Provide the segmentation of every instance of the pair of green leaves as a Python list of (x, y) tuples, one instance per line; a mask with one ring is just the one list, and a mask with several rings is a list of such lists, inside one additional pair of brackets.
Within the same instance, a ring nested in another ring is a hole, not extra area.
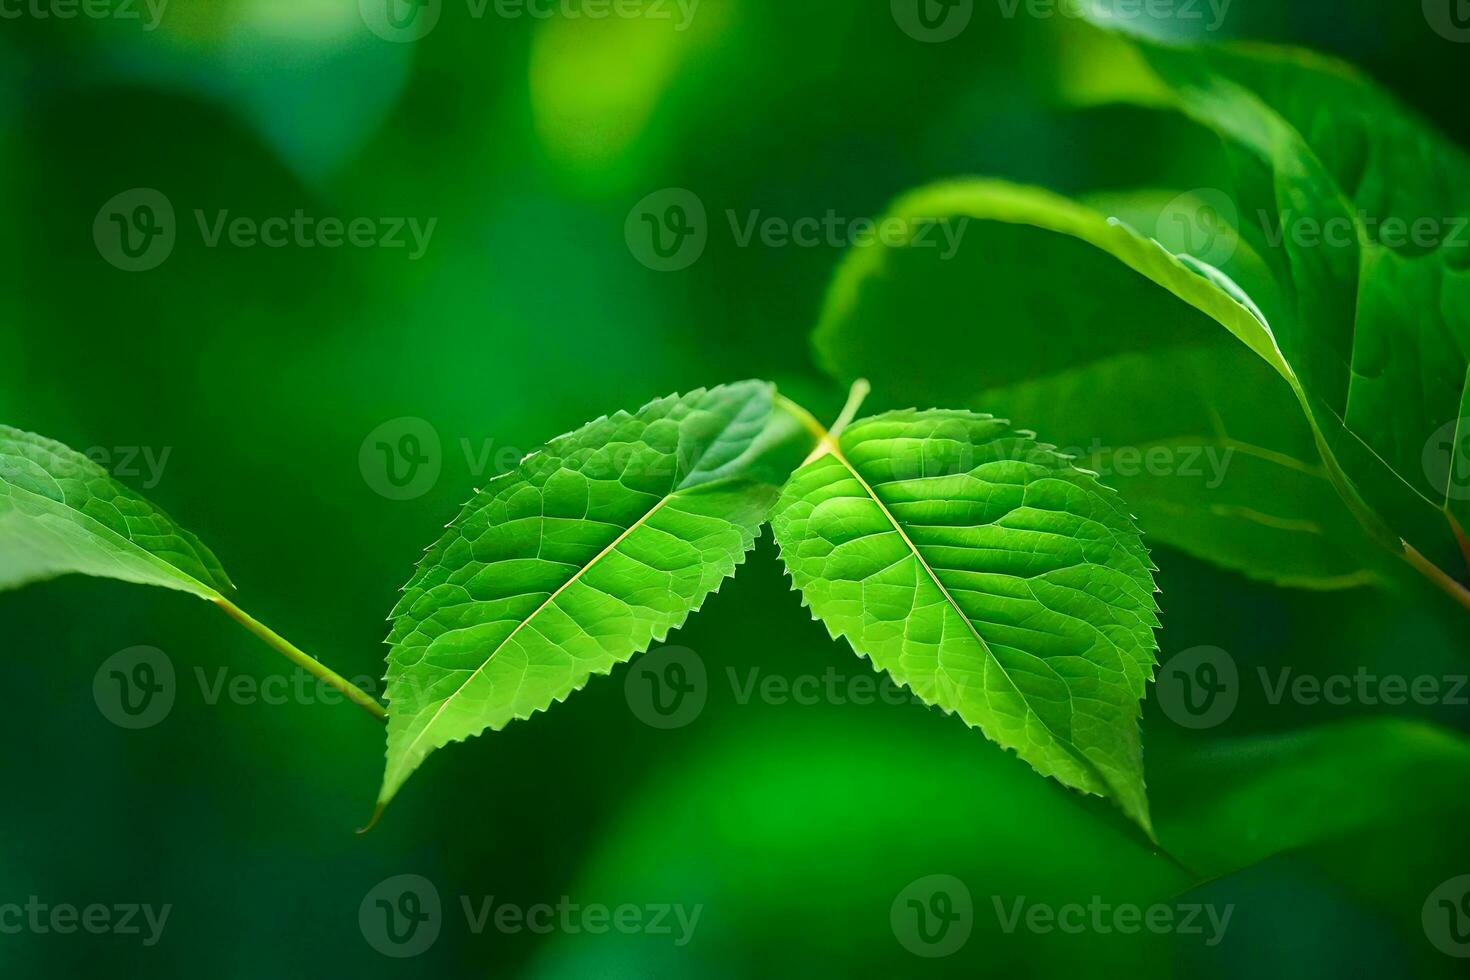
[[(733, 572), (769, 517), (788, 569), (817, 617), (876, 666), (1069, 786), (1112, 797), (1147, 828), (1138, 735), (1139, 704), (1153, 669), (1155, 612), (1151, 567), (1137, 531), (1116, 496), (1048, 447), (992, 418), (966, 412), (902, 411), (860, 421), (834, 437), (813, 433), (810, 418), (766, 383), (751, 381), (654, 401), (631, 415), (620, 413), (555, 440), (480, 492), (425, 557), (395, 611), (389, 658), (389, 762), (380, 803), (384, 805), (431, 750), (542, 710), (666, 636)], [(816, 438), (814, 457), (796, 469)]]
[[(1048, 446), (996, 419), (964, 411), (898, 411), (864, 419), (830, 435), (767, 382), (749, 381), (655, 400), (632, 414), (618, 413), (551, 441), (477, 494), (423, 558), (393, 613), (387, 676), (388, 752), (380, 808), (432, 751), (545, 709), (668, 635), (733, 573), (770, 519), (786, 566), (817, 618), (877, 667), (1068, 786), (1111, 798), (1149, 830), (1138, 734), (1139, 705), (1154, 666), (1156, 614), (1151, 563), (1120, 497)], [(85, 458), (45, 439), (0, 429), (0, 586), (76, 571), (174, 587), (220, 603), (227, 581), (206, 548)]]
[(894, 206), (897, 217), (969, 222), (960, 252), (948, 261), (916, 242), (850, 252), (837, 278), (815, 338), (820, 357), (838, 378), (871, 377), (880, 396), (902, 405), (919, 394), (1026, 419), (1112, 477), (1156, 538), (1226, 567), (1281, 584), (1333, 589), (1375, 581), (1383, 575), (1381, 544), (1462, 595), (1437, 569), (1463, 569), (1461, 527), (1470, 506), (1462, 421), (1470, 412), (1470, 158), (1346, 66), (1300, 52), (1263, 46), (1182, 47), (1099, 34), (1092, 41), (1123, 50), (1146, 67), (1148, 84), (1108, 95), (1174, 109), (1218, 135), (1233, 187), (1193, 196), (1147, 190), (1071, 201), (1040, 190), (987, 180), (963, 180), (916, 191)]

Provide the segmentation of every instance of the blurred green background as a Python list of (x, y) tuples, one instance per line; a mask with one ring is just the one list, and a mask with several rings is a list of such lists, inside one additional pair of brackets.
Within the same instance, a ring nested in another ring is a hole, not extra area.
[[(1177, 120), (1132, 108), (1066, 109), (1067, 84), (1116, 69), (1078, 45), (1076, 22), (1031, 4), (976, 0), (966, 29), (938, 44), (917, 39), (883, 0), (707, 0), (594, 19), (580, 0), (509, 7), (443, 0), (395, 29), (379, 0), (170, 0), (157, 19), (143, 2), (63, 20), (64, 0), (25, 0), (0, 20), (0, 259), (0, 420), (90, 451), (212, 546), (240, 587), (239, 604), (349, 677), (381, 674), (386, 616), (415, 559), (476, 486), (541, 441), (607, 412), (701, 385), (761, 376), (829, 418), (843, 398), (814, 368), (806, 341), (840, 248), (742, 246), (725, 216), (863, 218), (918, 183), (970, 172), (1003, 176), (1067, 191), (1208, 185), (1206, 138)], [(1420, 918), (1426, 895), (1470, 867), (1467, 708), (1274, 704), (1251, 682), (1223, 724), (1192, 732), (1145, 706), (1146, 761), (1160, 834), (1193, 870), (1229, 869), (1201, 886), (1102, 805), (1043, 780), (955, 720), (917, 706), (741, 697), (747, 677), (863, 676), (868, 668), (808, 617), (764, 540), (741, 573), (669, 642), (690, 649), (707, 674), (704, 709), (678, 729), (658, 729), (630, 708), (626, 667), (541, 717), (434, 755), (370, 835), (352, 833), (369, 816), (382, 765), (383, 732), (351, 706), (209, 694), (220, 678), (292, 678), (284, 662), (202, 602), (167, 592), (74, 577), (0, 595), (10, 694), (1, 720), (6, 789), (0, 809), (0, 903), (172, 905), (160, 942), (116, 934), (0, 933), (0, 976), (471, 977), (1004, 976), (1460, 977), (1465, 963), (1435, 949)], [(1243, 672), (1465, 674), (1464, 617), (1431, 596), (1274, 591), (1160, 549), (1164, 657), (1205, 644), (1226, 649)], [(1299, 42), (1356, 62), (1463, 144), (1470, 143), (1463, 84), (1470, 46), (1435, 32), (1419, 3), (1233, 0), (1218, 31), (1209, 3), (1170, 23), (1178, 34)], [(1202, 903), (1234, 910), (1225, 934), (1006, 931), (1001, 914), (1016, 902)], [(492, 895), (495, 904), (676, 905), (701, 911), (687, 945), (659, 933), (477, 929), (474, 915)], [(257, 222), (301, 213), (313, 219), (370, 219), (375, 237), (411, 220), (431, 232), (425, 247), (350, 247), (208, 243), (220, 213)], [(167, 717), (135, 731), (111, 723), (92, 682), (108, 657), (137, 645), (161, 649), (177, 675)], [(691, 191), (708, 211), (708, 246), (687, 269), (653, 270), (625, 228), (638, 201), (672, 187)], [(974, 905), (967, 941), (948, 956), (917, 956), (894, 902), (931, 874), (959, 879)], [(98, 210), (134, 188), (157, 190), (175, 211), (174, 242), (154, 269), (122, 271)], [(385, 955), (375, 889), (399, 875), (422, 876), (442, 905), (414, 958)], [(401, 500), (374, 446), (407, 430), (427, 422), (432, 471)], [(1238, 782), (1279, 772), (1284, 783), (1260, 805), (1283, 816), (1282, 841), (1210, 803)], [(1327, 840), (1294, 839), (1291, 813), (1315, 805), (1342, 820)], [(1341, 734), (1355, 752), (1317, 753), (1320, 733)]]

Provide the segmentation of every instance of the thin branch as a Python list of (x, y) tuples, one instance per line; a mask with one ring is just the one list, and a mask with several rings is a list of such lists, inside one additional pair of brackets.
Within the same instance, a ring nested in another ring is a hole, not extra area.
[(1470, 610), (1470, 591), (1462, 584), (1441, 569), (1405, 541), (1403, 542), (1403, 557), (1413, 568), (1463, 606)]
[(242, 610), (228, 599), (221, 597), (212, 601), (239, 623), (289, 660), (315, 677), (336, 689), (379, 721), (387, 720), (386, 710), (376, 699), (298, 648)]

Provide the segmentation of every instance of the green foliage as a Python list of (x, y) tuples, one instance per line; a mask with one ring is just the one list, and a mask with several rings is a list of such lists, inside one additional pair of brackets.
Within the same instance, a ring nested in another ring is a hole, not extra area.
[[(631, 414), (620, 412), (553, 440), (481, 490), (424, 556), (393, 613), (387, 674), (387, 764), (378, 803), (380, 812), (432, 750), (545, 710), (679, 628), (743, 561), (779, 498), (776, 533), (792, 577), (829, 630), (929, 703), (953, 713), (1065, 785), (1113, 799), (1150, 834), (1138, 732), (1139, 705), (1155, 664), (1153, 567), (1121, 500), (1051, 447), (992, 418), (959, 411), (893, 413), (857, 422), (837, 438), (767, 382), (748, 381), (656, 400)], [(225, 584), (216, 561), (196, 541), (80, 455), (38, 438), (6, 430), (2, 474), (8, 587), (70, 570), (150, 582), (221, 600), (208, 581)], [(376, 714), (377, 703), (226, 602), (220, 602), (251, 630)], [(796, 468), (814, 441), (819, 451)]]
[(1138, 41), (1140, 51), (1185, 114), (1216, 131), (1227, 147), (1242, 238), (1266, 259), (1282, 294), (1278, 303), (1261, 306), (1282, 358), (1334, 465), (1342, 468), (1367, 505), (1406, 542), (1445, 567), (1461, 563), (1447, 515), (1464, 516), (1463, 494), (1452, 493), (1453, 468), (1425, 466), (1426, 442), (1462, 415), (1470, 353), (1470, 267), (1464, 253), (1466, 215), (1470, 215), (1470, 157), (1349, 67), (1302, 52), (1266, 46), (1184, 49)]
[(1080, 790), (1113, 798), (1141, 827), (1150, 828), (1138, 731), (1139, 706), (1155, 664), (1156, 609), (1150, 561), (1136, 528), (1117, 496), (1052, 449), (988, 416), (952, 411), (904, 411), (876, 416), (854, 425), (793, 476), (777, 506), (772, 526), (783, 557), (806, 601), (829, 630), (926, 701), (958, 716), (1044, 773)]
[[(930, 399), (1022, 418), (1115, 479), (1151, 535), (1182, 550), (1267, 581), (1326, 588), (1370, 580), (1361, 531), (1341, 503), (1317, 454), (1310, 430), (1278, 376), (1236, 340), (1269, 352), (1270, 339), (1248, 309), (1155, 243), (1098, 211), (1041, 190), (994, 181), (973, 180), (944, 184), (908, 195), (891, 209), (893, 217), (969, 221), (962, 246), (950, 260), (916, 242), (857, 250), (846, 256), (813, 339), (821, 360), (837, 378), (870, 377), (883, 400), (903, 405)], [(1131, 470), (1110, 457), (1118, 447), (1135, 447), (1141, 459)], [(953, 354), (984, 339), (986, 355), (956, 358)], [(1150, 473), (1141, 462), (1156, 452), (1162, 468)], [(1241, 249), (1235, 265), (1250, 270), (1249, 252)]]
[(196, 538), (173, 522), (168, 515), (118, 482), (91, 459), (47, 438), (0, 425), (0, 590), (71, 573), (84, 574), (173, 589), (211, 600), (233, 588), (216, 557)]
[[(1456, 538), (1465, 495), (1454, 482), (1470, 352), (1470, 270), (1462, 252), (1470, 158), (1343, 65), (1268, 46), (1185, 48), (1132, 40), (1172, 105), (1221, 136), (1235, 183), (1223, 209), (1182, 195), (1163, 208), (1143, 198), (1098, 200), (1103, 211), (1032, 189), (982, 180), (942, 185), (910, 195), (895, 205), (895, 215), (978, 221), (959, 261), (947, 262), (912, 240), (852, 253), (834, 285), (815, 343), (836, 376), (870, 375), (879, 389), (902, 401), (927, 379), (940, 377), (956, 399), (994, 411), (1045, 411), (1075, 397), (1097, 407), (1094, 433), (1054, 432), (1056, 438), (1090, 435), (1112, 445), (1234, 449), (1243, 461), (1215, 486), (1146, 478), (1126, 487), (1151, 528), (1170, 544), (1254, 576), (1281, 583), (1322, 587), (1360, 584), (1376, 577), (1358, 539), (1362, 534), (1420, 564), (1419, 552), (1441, 569), (1463, 567)], [(957, 372), (949, 355), (959, 337), (980, 331), (1009, 355), (972, 361)], [(1176, 217), (1210, 234), (1180, 247), (1162, 242)], [(1329, 484), (1362, 528), (1353, 533), (1327, 494)], [(1228, 336), (1257, 356), (1250, 364), (1228, 348)], [(922, 303), (918, 343), (906, 316)], [(1046, 337), (1008, 328), (1019, 319), (1036, 325)], [(1159, 94), (1147, 88), (1132, 95), (1153, 106)], [(1154, 239), (1128, 226), (1141, 220)]]
[(776, 410), (773, 385), (752, 381), (656, 400), (631, 415), (621, 412), (554, 440), (478, 493), (423, 559), (394, 612), (387, 679), (389, 700), (388, 763), (379, 804), (385, 804), (431, 750), (541, 711), (658, 641), (684, 622), (744, 559), (777, 494), (800, 431), (790, 415)]
[[(951, 180), (906, 193), (891, 209), (901, 228), (961, 231), (955, 251), (885, 233), (843, 258), (813, 338), (821, 364), (842, 383), (872, 377), (885, 413), (826, 430), (766, 381), (749, 381), (658, 400), (558, 437), (478, 492), (420, 563), (393, 612), (387, 666), (387, 763), (378, 802), (385, 806), (433, 750), (543, 711), (666, 638), (732, 576), (770, 520), (786, 567), (817, 621), (926, 704), (959, 716), (1054, 784), (944, 719), (893, 709), (892, 725), (941, 725), (919, 737), (872, 728), (772, 727), (714, 758), (704, 753), (637, 812), (605, 872), (615, 882), (686, 871), (656, 860), (672, 825), (713, 839), (714, 881), (756, 894), (740, 906), (768, 916), (727, 941), (810, 927), (773, 880), (740, 877), (757, 864), (781, 875), (834, 839), (854, 855), (883, 850), (913, 879), (942, 857), (977, 880), (1036, 881), (1100, 893), (1122, 879), (1146, 901), (1281, 854), (1456, 807), (1469, 758), (1464, 738), (1415, 721), (1363, 720), (1294, 732), (1177, 740), (1149, 733), (1149, 796), (1145, 796), (1139, 716), (1156, 663), (1154, 573), (1143, 537), (1265, 583), (1328, 591), (1385, 582), (1406, 556), (1463, 596), (1458, 528), (1470, 510), (1456, 471), (1470, 399), (1470, 260), (1452, 247), (1470, 210), (1470, 163), (1464, 153), (1351, 69), (1310, 55), (1262, 46), (1182, 47), (1100, 33), (1145, 71), (1145, 86), (1120, 96), (1210, 136), (1217, 159), (1190, 158), (1139, 188), (1073, 198), (994, 179)], [(158, 377), (199, 377), (223, 403), (249, 396), (283, 344), (342, 310), (320, 282), (345, 283), (372, 335), (322, 335), (282, 376), (298, 394), (333, 361), (346, 431), (405, 391), (452, 392), (436, 405), (466, 432), (490, 411), (476, 382), (487, 355), (514, 361), (495, 411), (532, 428), (534, 392), (586, 408), (637, 379), (658, 391), (726, 363), (768, 314), (785, 336), (808, 306), (776, 291), (720, 309), (697, 345), (680, 328), (719, 285), (763, 283), (778, 259), (711, 234), (704, 269), (683, 279), (692, 306), (648, 316), (653, 280), (635, 280), (622, 307), (606, 298), (623, 290), (621, 221), (677, 146), (693, 145), (721, 164), (728, 93), (724, 62), (679, 52), (625, 94), (611, 141), (582, 124), (606, 116), (602, 90), (577, 84), (620, 50), (616, 37), (550, 25), (529, 57), (538, 84), (508, 105), (531, 106), (545, 144), (486, 141), (486, 164), (509, 187), (546, 165), (587, 195), (559, 203), (547, 185), (511, 202), (449, 196), (456, 160), (427, 145), (399, 158), (374, 139), (343, 204), (371, 202), (384, 172), (429, 174), (407, 185), (419, 210), (493, 215), (492, 224), (445, 231), (453, 260), (428, 259), (412, 277), (358, 272), (328, 256), (285, 277), (263, 252), (247, 264), (255, 288), (230, 324), (259, 330), (261, 345), (159, 361)], [(0, 427), (0, 591), (72, 572), (161, 586), (215, 601), (283, 653), (381, 715), (383, 707), (227, 603), (229, 581), (208, 548), (86, 458), (41, 437)], [(158, 334), (185, 350), (200, 311), (244, 291), (182, 240)], [(721, 185), (697, 164), (678, 171), (717, 214), (740, 194), (781, 183), (760, 161), (784, 149), (792, 127), (746, 126), (751, 173)], [(147, 298), (157, 282), (115, 277), (100, 291), (58, 290), (57, 325)], [(884, 867), (857, 882), (833, 874), (832, 904), (845, 920), (867, 915), (905, 885)], [(284, 394), (256, 422), (302, 459), (314, 441), (302, 403)], [(909, 95), (869, 72), (862, 84), (882, 132), (911, 112)], [(519, 327), (544, 313), (549, 295), (576, 314), (560, 348)], [(701, 91), (670, 101), (656, 92), (675, 63), (699, 68)], [(644, 121), (699, 118), (701, 139), (644, 140)], [(322, 180), (355, 139), (298, 155), (303, 176)], [(783, 63), (815, 83), (826, 76), (791, 33)], [(124, 383), (97, 376), (78, 381), (105, 409), (121, 402)], [(1057, 183), (1115, 185), (1134, 178), (1070, 172), (1041, 154)], [(370, 596), (375, 579), (334, 562), (332, 586)], [(21, 196), (61, 151), (15, 162)], [(803, 370), (782, 352), (745, 369), (785, 380)], [(464, 76), (438, 63), (406, 106), (442, 96), (432, 85)], [(953, 173), (955, 160), (893, 159), (903, 174)], [(17, 266), (38, 276), (51, 258), (21, 235)], [(946, 139), (971, 122), (964, 102), (940, 102)], [(893, 185), (854, 183), (846, 205), (865, 210)], [(790, 78), (756, 72), (769, 104), (791, 99)], [(830, 14), (770, 11), (771, 29), (807, 17), (831, 36)], [(917, 124), (887, 142), (904, 148), (944, 143)], [(1096, 818), (1111, 804), (1170, 850), (1165, 857), (1121, 820)], [(456, 323), (433, 344), (399, 345), (403, 324), (428, 332)], [(922, 834), (894, 834), (918, 812), (950, 814)], [(1096, 964), (1059, 943), (1049, 954), (1076, 972)], [(578, 263), (575, 277), (525, 245), (536, 234), (542, 248)], [(302, 540), (323, 522), (304, 509), (287, 540)], [(19, 364), (34, 352), (6, 336), (1, 363)], [(137, 181), (183, 177), (159, 156)], [(271, 170), (249, 153), (232, 152), (242, 176)], [(185, 216), (209, 189), (184, 182), (198, 201), (170, 188)], [(1292, 602), (1335, 601), (1324, 619), (1359, 599), (1294, 596)], [(830, 267), (817, 251), (779, 270)], [(293, 199), (302, 188), (284, 180), (265, 199)], [(361, 376), (393, 377), (401, 392), (361, 384)], [(502, 258), (486, 277), (481, 251), (487, 240)], [(118, 356), (137, 338), (119, 331), (106, 352)], [(579, 728), (566, 751), (594, 758)], [(375, 56), (408, 72), (407, 50)], [(573, 348), (591, 368), (559, 370)], [(813, 786), (836, 801), (808, 811)], [(24, 291), (4, 302), (31, 314)]]

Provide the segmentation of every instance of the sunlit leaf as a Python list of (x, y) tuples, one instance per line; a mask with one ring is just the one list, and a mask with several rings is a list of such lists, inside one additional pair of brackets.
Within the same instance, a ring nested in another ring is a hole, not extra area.
[(772, 523), (783, 558), (812, 612), (833, 633), (929, 703), (955, 714), (1048, 775), (1074, 788), (1111, 798), (1146, 830), (1149, 826), (1138, 730), (1139, 705), (1155, 664), (1156, 610), (1152, 566), (1138, 532), (1118, 496), (1059, 454), (999, 420), (964, 411), (897, 411), (860, 421), (791, 479), (776, 508)]
[(147, 500), (122, 485), (92, 460), (50, 439), (0, 425), (0, 590), (71, 573), (77, 573), (163, 587), (213, 599), (233, 587), (216, 558), (202, 543)]
[(773, 385), (752, 381), (656, 400), (633, 414), (619, 413), (554, 440), (478, 493), (423, 559), (393, 614), (387, 682), (389, 703), (388, 763), (379, 804), (386, 804), (431, 750), (541, 711), (663, 638), (686, 619), (743, 560), (807, 438), (789, 415), (775, 408)]

